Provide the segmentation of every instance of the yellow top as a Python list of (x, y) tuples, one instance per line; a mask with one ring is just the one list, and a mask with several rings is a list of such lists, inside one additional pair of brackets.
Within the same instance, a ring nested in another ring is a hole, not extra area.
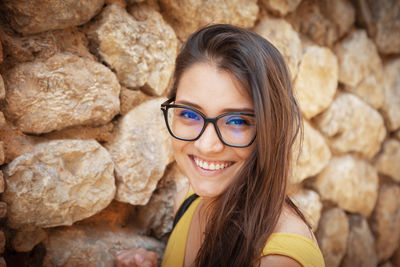
[[(271, 234), (263, 250), (262, 256), (273, 254), (283, 255), (291, 258), (295, 260), (305, 267), (323, 267), (325, 266), (322, 254), (317, 245), (311, 240), (303, 236), (297, 234), (280, 232)], [(192, 203), (176, 225), (169, 238), (162, 262), (162, 267), (183, 267), (184, 263), (184, 258), (186, 246), (186, 241), (189, 229), (194, 212), (200, 202), (201, 196), (192, 202)], [(185, 198), (186, 198), (193, 193), (192, 188)]]

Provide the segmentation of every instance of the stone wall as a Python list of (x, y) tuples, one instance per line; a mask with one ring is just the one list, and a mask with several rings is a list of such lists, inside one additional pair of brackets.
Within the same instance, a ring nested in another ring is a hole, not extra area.
[(258, 0), (211, 1), (165, 0), (48, 0), (2, 0), (0, 6), (0, 163), (2, 167), (0, 182), (1, 201), (0, 206), (0, 265), (37, 266), (113, 266), (113, 253), (125, 248), (142, 246), (156, 251), (161, 258), (172, 223), (172, 198), (187, 182), (175, 165), (159, 105), (164, 100), (176, 55), (182, 40), (200, 26), (211, 23), (230, 23), (251, 29), (268, 39), (282, 52), (290, 68), (296, 93), (304, 118), (304, 140), (295, 142), (297, 147), (302, 146), (302, 152), (293, 154), (296, 163), (291, 180), (290, 194), (307, 216), (316, 234), (328, 266), (400, 266), (400, 2), (395, 0)]

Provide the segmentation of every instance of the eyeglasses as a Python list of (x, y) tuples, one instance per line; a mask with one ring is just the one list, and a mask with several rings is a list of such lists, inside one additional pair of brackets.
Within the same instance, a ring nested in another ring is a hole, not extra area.
[(221, 142), (227, 146), (236, 147), (247, 147), (251, 145), (255, 139), (256, 135), (256, 123), (254, 114), (243, 112), (230, 112), (222, 114), (214, 118), (207, 117), (197, 109), (188, 106), (171, 104), (176, 99), (172, 98), (161, 104), (161, 110), (163, 111), (166, 124), (169, 132), (174, 138), (185, 141), (194, 141), (200, 138), (208, 123), (212, 123)]

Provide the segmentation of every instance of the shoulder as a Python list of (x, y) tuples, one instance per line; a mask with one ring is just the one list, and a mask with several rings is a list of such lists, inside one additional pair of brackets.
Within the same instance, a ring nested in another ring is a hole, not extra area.
[(316, 239), (312, 231), (308, 226), (296, 212), (289, 207), (288, 206), (284, 206), (283, 210), (279, 218), (277, 225), (274, 230), (274, 233), (278, 233), (280, 232), (297, 234), (309, 239), (311, 239), (316, 245), (317, 243)]
[[(307, 239), (313, 243), (318, 247), (316, 239), (314, 235), (305, 222), (299, 217), (295, 211), (288, 207), (284, 207), (279, 219), (277, 225), (274, 230), (274, 233), (285, 233), (294, 234), (303, 237)], [(298, 261), (294, 259), (296, 257), (285, 256), (283, 252), (282, 255), (276, 254), (270, 254), (262, 257), (260, 262), (262, 267), (266, 266), (289, 267), (300, 267), (302, 266)], [(295, 255), (299, 252), (293, 251), (287, 251), (287, 255), (291, 255), (291, 254)], [(295, 245), (291, 241), (291, 246)], [(286, 249), (291, 250), (290, 247)]]
[(190, 186), (188, 183), (187, 185), (182, 188), (175, 196), (174, 201), (174, 214), (176, 214), (176, 213), (184, 199), (189, 190)]

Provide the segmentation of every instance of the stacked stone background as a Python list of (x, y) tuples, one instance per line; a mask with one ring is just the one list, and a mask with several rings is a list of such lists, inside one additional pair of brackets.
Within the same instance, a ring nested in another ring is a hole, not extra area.
[(51, 1), (3, 0), (0, 4), (0, 162), (2, 166), (0, 184), (1, 197), (0, 208), (0, 266), (77, 266), (113, 266), (113, 254), (122, 249), (140, 246), (156, 251), (161, 258), (171, 226), (173, 195), (188, 182), (175, 165), (159, 105), (164, 100), (179, 46), (188, 35), (202, 25), (213, 23), (230, 23), (254, 30), (274, 44), (284, 55), (292, 75), (295, 90), (304, 119), (304, 139), (296, 141), (296, 148), (302, 147), (302, 152), (293, 155), (296, 164), (292, 172), (290, 193), (309, 219), (324, 255), (327, 266), (400, 266), (400, 0), (249, 0), (216, 1), (160, 0), (82, 0)]

